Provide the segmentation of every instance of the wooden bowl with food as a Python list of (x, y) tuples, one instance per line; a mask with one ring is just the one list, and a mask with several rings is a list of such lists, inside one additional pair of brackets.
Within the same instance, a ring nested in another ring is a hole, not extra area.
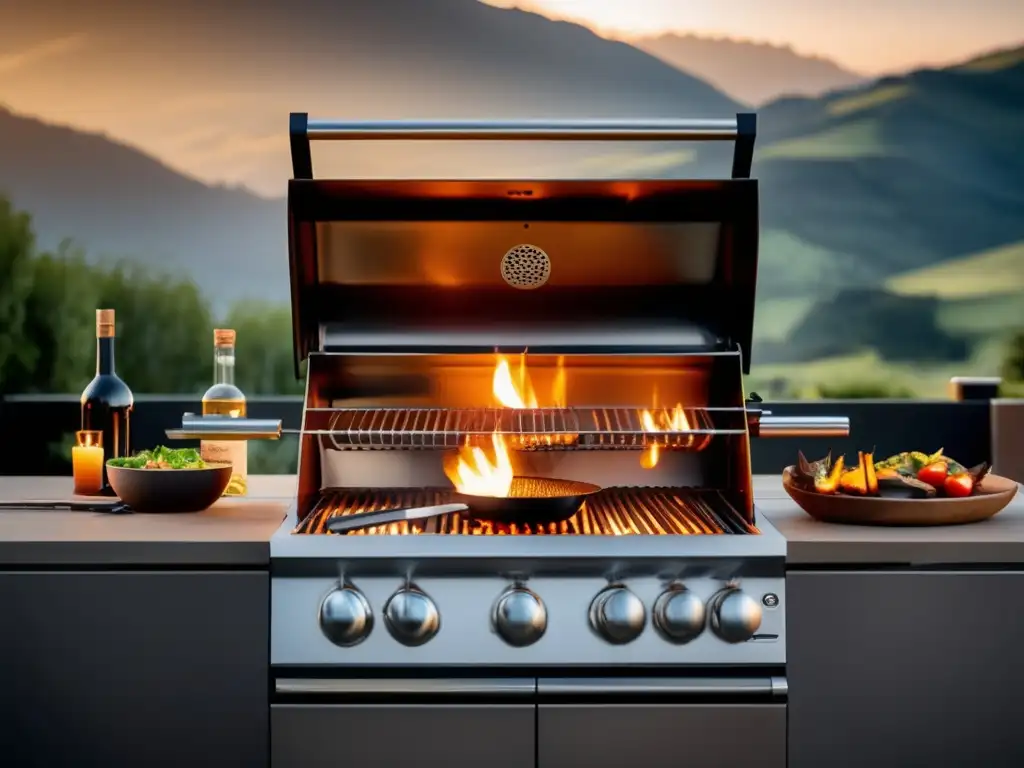
[(860, 525), (891, 526), (930, 526), (964, 524), (988, 519), (1006, 507), (1017, 493), (1018, 485), (1015, 481), (989, 473), (989, 465), (983, 464), (969, 469), (940, 451), (934, 453), (904, 452), (876, 462), (871, 453), (859, 453), (856, 464), (848, 465), (842, 455), (834, 461), (830, 455), (818, 461), (810, 462), (800, 452), (798, 463), (783, 471), (783, 486), (791, 498), (809, 515), (824, 522)]
[(210, 507), (221, 497), (231, 480), (232, 466), (227, 463), (209, 463), (202, 460), (197, 449), (170, 449), (160, 446), (151, 451), (143, 451), (131, 457), (115, 458), (106, 462), (109, 483), (120, 499), (134, 511), (142, 513), (190, 513), (202, 511)]

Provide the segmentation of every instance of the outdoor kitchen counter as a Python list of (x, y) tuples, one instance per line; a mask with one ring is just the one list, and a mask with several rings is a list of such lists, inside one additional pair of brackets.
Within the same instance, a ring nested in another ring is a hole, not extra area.
[[(0, 509), (0, 568), (23, 566), (93, 566), (266, 567), (269, 563), (269, 539), (283, 519), (288, 501), (294, 492), (295, 477), (250, 476), (250, 496), (240, 499), (223, 499), (203, 513), (175, 515), (118, 515), (77, 511)], [(71, 499), (72, 479), (61, 477), (0, 477), (0, 502)]]
[(1017, 494), (1009, 506), (990, 520), (968, 525), (909, 528), (836, 525), (817, 521), (802, 511), (783, 490), (780, 476), (761, 476), (754, 478), (755, 502), (759, 514), (763, 514), (787, 540), (787, 565), (800, 567), (854, 564), (885, 566), (891, 565), (988, 564), (1024, 563), (1024, 491)]
[[(0, 510), (0, 567), (22, 565), (170, 565), (193, 566), (266, 565), (269, 561), (269, 539), (283, 519), (288, 501), (294, 496), (294, 476), (254, 476), (250, 478), (250, 496), (243, 499), (224, 499), (204, 513), (181, 515), (108, 515), (100, 513), (41, 510)], [(989, 521), (964, 526), (905, 528), (842, 526), (818, 522), (805, 514), (786, 495), (777, 476), (755, 476), (755, 496), (759, 514), (764, 514), (788, 541), (788, 564), (799, 566), (858, 564), (893, 565), (1024, 562), (1024, 491), (1006, 509)], [(70, 498), (71, 479), (59, 477), (0, 477), (0, 501)]]

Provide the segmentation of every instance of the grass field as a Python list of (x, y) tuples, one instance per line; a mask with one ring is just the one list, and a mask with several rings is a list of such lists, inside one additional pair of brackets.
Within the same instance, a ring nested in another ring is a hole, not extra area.
[(787, 382), (791, 398), (815, 398), (820, 396), (818, 389), (821, 385), (829, 386), (846, 385), (873, 385), (895, 390), (903, 390), (917, 398), (943, 398), (947, 396), (949, 379), (955, 376), (975, 376), (998, 375), (1005, 349), (1003, 340), (994, 339), (978, 345), (972, 360), (926, 365), (897, 364), (881, 360), (874, 352), (795, 364), (753, 365), (751, 374), (747, 379), (747, 390), (759, 391), (763, 396), (768, 389), (768, 382), (781, 379)]
[(852, 160), (864, 158), (892, 156), (893, 152), (892, 148), (886, 146), (882, 136), (880, 123), (874, 119), (861, 119), (810, 135), (781, 141), (766, 147), (758, 152), (758, 159), (763, 160), (781, 159), (788, 160)]
[(816, 301), (812, 296), (805, 298), (771, 299), (758, 302), (755, 313), (754, 340), (775, 341), (784, 341), (790, 332), (803, 318)]
[(999, 51), (974, 59), (962, 65), (957, 69), (973, 72), (995, 72), (1016, 66), (1024, 61), (1024, 47), (1019, 47), (1014, 49)]
[(887, 103), (902, 99), (910, 93), (910, 86), (904, 83), (881, 85), (838, 98), (828, 103), (826, 110), (827, 114), (834, 117), (843, 117), (863, 110), (872, 109)]
[(895, 276), (887, 282), (887, 287), (893, 292), (906, 295), (932, 295), (947, 299), (979, 298), (1024, 291), (1024, 242), (1019, 242)]

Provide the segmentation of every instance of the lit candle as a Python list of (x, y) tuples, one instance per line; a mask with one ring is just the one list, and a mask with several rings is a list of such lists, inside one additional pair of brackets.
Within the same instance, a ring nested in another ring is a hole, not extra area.
[(104, 457), (104, 451), (102, 445), (102, 432), (93, 430), (84, 430), (76, 433), (77, 445), (72, 447), (72, 455), (74, 486), (74, 493), (78, 495), (95, 495), (100, 493), (102, 489), (102, 477)]

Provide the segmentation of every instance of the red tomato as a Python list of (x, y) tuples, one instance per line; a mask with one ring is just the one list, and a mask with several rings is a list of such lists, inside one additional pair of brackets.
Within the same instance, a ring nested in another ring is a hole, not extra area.
[(918, 472), (917, 479), (938, 489), (944, 488), (944, 484), (948, 475), (948, 465), (944, 462), (936, 462), (923, 468)]
[(946, 477), (943, 488), (947, 496), (959, 498), (969, 496), (973, 492), (974, 486), (974, 481), (970, 474), (966, 473), (960, 473)]

